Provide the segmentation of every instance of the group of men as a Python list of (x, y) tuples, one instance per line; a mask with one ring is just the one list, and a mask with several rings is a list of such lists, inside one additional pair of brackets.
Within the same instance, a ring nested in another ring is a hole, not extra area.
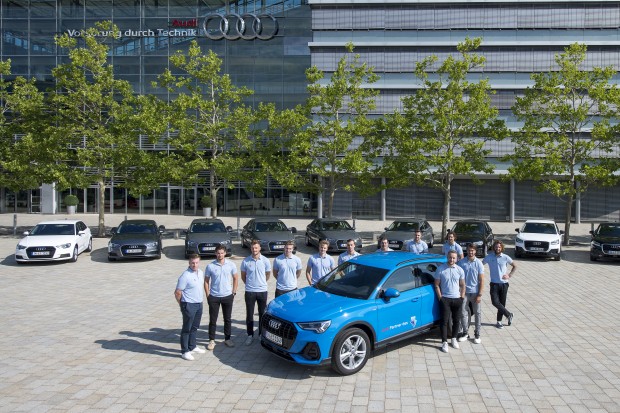
[[(441, 325), (442, 351), (448, 352), (447, 331), (450, 320), (452, 321), (452, 347), (459, 348), (458, 342), (469, 339), (468, 332), (472, 314), (474, 315), (474, 343), (480, 344), (481, 310), (480, 304), (484, 286), (483, 264), (489, 265), (491, 279), (490, 290), (492, 303), (497, 309), (497, 328), (503, 328), (502, 319), (506, 317), (508, 325), (512, 324), (513, 314), (505, 308), (509, 281), (516, 269), (516, 265), (511, 258), (503, 253), (503, 243), (498, 240), (493, 243), (493, 252), (481, 261), (476, 256), (476, 246), (471, 244), (467, 248), (467, 256), (463, 257), (462, 247), (455, 242), (457, 234), (449, 233), (442, 249), (447, 258), (447, 263), (439, 267), (435, 274), (435, 289), (442, 308), (443, 321)], [(239, 285), (237, 267), (232, 261), (226, 258), (226, 247), (219, 246), (215, 248), (216, 259), (208, 264), (204, 272), (199, 268), (200, 256), (190, 255), (188, 268), (180, 276), (174, 293), (183, 317), (183, 323), (180, 337), (181, 355), (184, 360), (194, 360), (193, 353), (205, 353), (204, 349), (197, 345), (196, 338), (202, 315), (203, 291), (206, 296), (209, 309), (208, 345), (206, 350), (214, 350), (216, 325), (221, 307), (224, 320), (224, 344), (229, 347), (235, 347), (231, 338), (232, 312), (233, 302)], [(267, 305), (268, 293), (267, 282), (272, 272), (276, 280), (275, 297), (297, 289), (302, 267), (301, 259), (294, 254), (294, 244), (291, 240), (285, 244), (283, 253), (274, 259), (273, 264), (262, 254), (259, 241), (252, 241), (251, 254), (241, 262), (241, 278), (245, 285), (246, 323), (247, 338), (244, 345), (251, 345), (254, 339), (254, 310), (258, 307), (259, 325), (258, 332), (260, 336), (262, 317)], [(337, 266), (334, 260), (328, 253), (329, 242), (324, 240), (319, 242), (318, 252), (309, 257), (306, 268), (307, 283), (311, 286)], [(414, 239), (404, 246), (404, 250), (419, 254), (428, 253), (428, 246), (421, 238), (421, 231), (416, 231)], [(346, 245), (348, 249), (337, 258), (339, 265), (359, 255), (354, 240), (350, 239)], [(381, 239), (379, 251), (390, 251), (387, 239)], [(507, 272), (508, 264), (513, 268)]]
[(448, 325), (452, 322), (451, 343), (453, 348), (458, 349), (460, 341), (468, 340), (472, 313), (474, 317), (474, 343), (480, 344), (481, 318), (481, 300), (484, 289), (484, 264), (489, 265), (490, 281), (490, 293), (492, 305), (497, 309), (496, 326), (499, 330), (503, 328), (502, 320), (505, 316), (509, 327), (512, 323), (514, 314), (506, 309), (506, 304), (509, 281), (518, 267), (508, 255), (504, 254), (504, 246), (501, 240), (495, 240), (493, 244), (493, 252), (485, 257), (482, 261), (476, 257), (477, 245), (469, 244), (466, 249), (467, 254), (464, 258), (462, 247), (456, 243), (456, 233), (449, 233), (442, 249), (447, 258), (447, 262), (438, 268), (435, 274), (435, 290), (441, 305), (442, 312), (441, 335), (442, 342), (441, 351), (448, 352)]
[[(205, 349), (197, 345), (196, 336), (201, 320), (203, 310), (202, 303), (206, 294), (209, 311), (208, 343), (206, 349), (212, 351), (215, 347), (216, 324), (221, 307), (224, 320), (224, 345), (234, 348), (235, 344), (231, 339), (233, 302), (239, 286), (239, 276), (235, 263), (226, 258), (226, 248), (218, 245), (215, 250), (216, 259), (208, 264), (204, 272), (199, 268), (200, 256), (190, 255), (188, 268), (179, 277), (174, 294), (182, 312), (183, 322), (180, 337), (181, 355), (184, 360), (194, 360), (193, 353), (206, 353)], [(272, 273), (276, 280), (275, 297), (297, 289), (302, 270), (301, 259), (294, 254), (294, 244), (291, 240), (285, 244), (283, 253), (275, 258), (273, 264), (262, 254), (259, 241), (252, 241), (251, 246), (251, 255), (243, 260), (240, 267), (241, 279), (245, 285), (246, 323), (247, 338), (244, 345), (251, 345), (254, 339), (254, 312), (257, 307), (259, 318), (258, 332), (260, 336), (262, 318), (268, 299), (268, 281)], [(308, 259), (306, 273), (308, 284), (312, 285), (337, 266), (334, 260), (327, 252), (329, 245), (327, 241), (321, 241), (317, 252)], [(347, 250), (338, 257), (338, 265), (360, 254), (355, 249), (355, 240), (347, 240)]]

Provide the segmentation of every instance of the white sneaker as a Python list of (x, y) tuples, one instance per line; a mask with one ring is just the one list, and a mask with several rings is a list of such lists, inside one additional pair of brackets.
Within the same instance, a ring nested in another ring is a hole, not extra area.
[(244, 344), (247, 346), (251, 345), (253, 340), (253, 336), (248, 336)]
[(481, 344), (481, 339), (479, 337), (475, 337), (474, 339), (474, 343), (477, 344)]
[(498, 321), (496, 325), (496, 328), (500, 329), (504, 329), (502, 328), (504, 327), (501, 321)]
[(458, 338), (459, 343), (460, 342), (461, 342), (465, 341), (469, 339), (469, 335), (464, 333)]
[(191, 352), (186, 352), (181, 355), (181, 356), (184, 360), (193, 361), (194, 359), (193, 354), (192, 356)]
[(448, 348), (448, 343), (446, 342), (442, 342), (441, 351), (445, 353), (448, 353), (449, 349)]
[(453, 348), (458, 349), (460, 348), (458, 342), (456, 338), (452, 338), (451, 340), (451, 344)]
[(210, 340), (207, 346), (207, 350), (211, 351), (213, 350), (215, 346), (215, 342), (214, 340)]
[(203, 348), (199, 346), (196, 346), (191, 352), (195, 353), (202, 354), (206, 353), (206, 350)]

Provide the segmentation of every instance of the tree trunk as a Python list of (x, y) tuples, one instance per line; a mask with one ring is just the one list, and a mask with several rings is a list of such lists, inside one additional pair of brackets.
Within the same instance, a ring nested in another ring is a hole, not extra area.
[(334, 181), (335, 181), (333, 176), (330, 176), (329, 179), (329, 186), (328, 184), (329, 190), (329, 199), (328, 212), (327, 217), (332, 219), (333, 215), (333, 206), (335, 195), (335, 190), (336, 190)]
[(212, 167), (210, 168), (209, 183), (209, 187), (211, 199), (211, 203), (212, 213), (213, 218), (217, 218), (218, 214), (217, 195), (217, 188), (215, 185), (215, 179), (214, 168)]
[(564, 231), (565, 231), (563, 243), (563, 245), (567, 246), (570, 245), (570, 230), (572, 211), (572, 206), (574, 198), (574, 196), (572, 192), (569, 195), (567, 202), (565, 220), (565, 227)]
[(98, 181), (99, 193), (98, 217), (98, 237), (105, 237), (105, 191), (106, 187), (105, 183), (103, 179)]
[(442, 244), (444, 240), (445, 240), (448, 228), (449, 208), (451, 198), (450, 187), (450, 183), (448, 183), (446, 188), (443, 189), (444, 197), (443, 209), (442, 220), (442, 229), (441, 236)]

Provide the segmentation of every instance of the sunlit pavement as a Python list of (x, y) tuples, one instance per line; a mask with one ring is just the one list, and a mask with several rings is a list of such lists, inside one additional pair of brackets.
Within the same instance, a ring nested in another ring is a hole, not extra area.
[[(237, 345), (230, 349), (223, 344), (222, 321), (220, 314), (215, 351), (195, 355), (195, 361), (181, 360), (178, 334), (182, 319), (173, 294), (177, 278), (186, 267), (180, 230), (195, 217), (154, 216), (167, 230), (163, 259), (107, 263), (107, 239), (95, 238), (93, 252), (81, 254), (77, 263), (16, 265), (12, 255), (18, 239), (6, 234), (0, 237), (0, 332), (0, 412), (27, 411), (270, 411), (354, 411), (620, 411), (620, 322), (616, 314), (620, 284), (620, 261), (591, 263), (588, 258), (588, 224), (572, 225), (576, 244), (566, 249), (561, 262), (532, 259), (518, 259), (518, 272), (510, 284), (508, 307), (515, 315), (513, 325), (497, 331), (487, 287), (483, 300), (482, 344), (461, 343), (461, 349), (440, 353), (438, 331), (393, 345), (375, 353), (361, 373), (343, 378), (327, 368), (312, 369), (284, 362), (262, 349), (257, 341), (245, 347), (245, 308), (241, 286), (233, 309), (233, 339)], [(373, 240), (390, 222), (356, 220), (357, 227), (364, 235), (364, 252), (375, 251)], [(521, 223), (491, 223), (492, 228), (507, 244), (511, 255), (515, 229)], [(298, 228), (299, 255), (304, 263), (313, 249), (303, 243), (303, 231), (310, 218), (283, 221)], [(19, 230), (45, 219), (64, 219), (66, 215), (47, 216), (18, 214)], [(198, 343), (206, 346), (208, 317), (206, 307)], [(0, 225), (7, 234), (13, 224), (13, 214), (1, 214)], [(233, 259), (237, 265), (248, 252), (235, 243)], [(76, 215), (94, 229), (98, 223), (96, 215)], [(107, 228), (120, 223), (124, 215), (106, 215)], [(237, 218), (224, 218), (225, 223), (236, 228)], [(269, 279), (270, 298), (275, 290), (275, 280)], [(440, 223), (432, 223), (439, 238)]]

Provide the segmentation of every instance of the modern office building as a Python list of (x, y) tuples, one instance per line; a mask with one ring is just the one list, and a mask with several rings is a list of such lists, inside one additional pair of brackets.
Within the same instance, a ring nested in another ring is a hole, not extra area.
[[(137, 93), (165, 94), (150, 85), (166, 66), (170, 55), (187, 47), (190, 40), (197, 39), (202, 47), (214, 50), (224, 60), (224, 69), (236, 84), (247, 86), (255, 91), (254, 102), (275, 102), (280, 108), (289, 108), (304, 101), (306, 84), (304, 70), (313, 64), (327, 73), (333, 71), (348, 42), (353, 43), (362, 60), (373, 66), (381, 78), (374, 86), (380, 89), (375, 117), (400, 108), (400, 99), (418, 88), (412, 73), (416, 62), (434, 53), (441, 60), (456, 52), (455, 46), (466, 38), (481, 37), (483, 42), (479, 52), (488, 59), (484, 69), (471, 73), (471, 79), (486, 77), (497, 92), (492, 98), (502, 117), (515, 131), (519, 127), (510, 109), (525, 88), (532, 85), (530, 73), (550, 71), (554, 64), (554, 56), (571, 43), (582, 42), (588, 45), (587, 67), (611, 65), (620, 69), (620, 1), (378, 1), (298, 0), (215, 1), (197, 0), (62, 0), (58, 1), (0, 0), (1, 59), (13, 61), (13, 74), (35, 78), (43, 85), (52, 83), (51, 69), (65, 58), (53, 43), (54, 34), (75, 34), (101, 20), (112, 20), (121, 29), (110, 56), (117, 77), (130, 81)], [(450, 218), (469, 217), (503, 220), (543, 217), (563, 219), (564, 204), (550, 194), (536, 192), (534, 182), (512, 182), (499, 179), (508, 166), (498, 161), (498, 157), (513, 150), (510, 141), (491, 144), (497, 173), (481, 177), (485, 184), (476, 186), (468, 179), (457, 178), (453, 185)], [(367, 198), (344, 191), (337, 192), (334, 213), (341, 216), (387, 218), (412, 215), (438, 220), (441, 216), (442, 194), (436, 190), (413, 186), (408, 188), (389, 189)], [(272, 181), (261, 199), (245, 190), (243, 183), (236, 183), (238, 188), (222, 194), (223, 215), (236, 214), (244, 207), (242, 214), (315, 215), (322, 202), (309, 194), (290, 194)], [(202, 188), (181, 188), (164, 183), (149, 197), (134, 199), (113, 183), (104, 208), (109, 212), (195, 214)], [(591, 189), (575, 202), (574, 217), (578, 220), (620, 220), (620, 187)], [(62, 198), (51, 186), (15, 194), (0, 189), (0, 211), (26, 210), (34, 212), (50, 207), (49, 197)], [(81, 199), (80, 210), (87, 212), (96, 212), (96, 187), (75, 190)], [(245, 22), (246, 31), (221, 33), (221, 27), (235, 28), (240, 15)], [(144, 150), (170, 150), (164, 147), (148, 147)], [(256, 28), (259, 19), (262, 29), (259, 34), (252, 28)]]

